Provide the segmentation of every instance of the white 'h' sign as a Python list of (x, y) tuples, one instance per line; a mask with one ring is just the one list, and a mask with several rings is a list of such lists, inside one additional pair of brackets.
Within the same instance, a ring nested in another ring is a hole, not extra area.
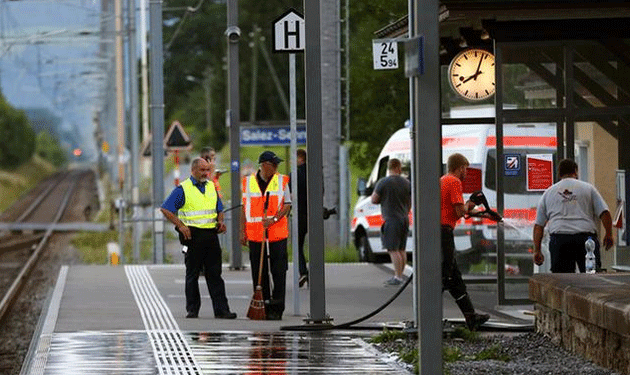
[(305, 40), (305, 28), (304, 17), (291, 8), (289, 11), (285, 13), (273, 22), (273, 29), (274, 52), (298, 52), (304, 50)]

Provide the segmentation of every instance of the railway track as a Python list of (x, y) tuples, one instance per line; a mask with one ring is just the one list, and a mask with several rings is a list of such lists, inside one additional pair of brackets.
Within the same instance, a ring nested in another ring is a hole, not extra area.
[[(45, 251), (53, 232), (52, 228), (48, 228), (45, 232), (33, 233), (6, 231), (0, 235), (0, 291), (0, 326), (2, 325), (33, 269)], [(55, 174), (43, 182), (3, 214), (1, 218), (3, 222), (25, 223), (32, 222), (43, 222), (52, 224), (62, 222), (71, 200), (77, 189), (78, 183), (92, 172), (75, 170)]]

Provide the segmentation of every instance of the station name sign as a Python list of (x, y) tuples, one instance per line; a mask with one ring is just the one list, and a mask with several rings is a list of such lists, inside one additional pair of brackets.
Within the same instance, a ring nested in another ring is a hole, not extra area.
[[(253, 145), (276, 146), (289, 145), (291, 140), (291, 133), (290, 126), (286, 125), (287, 126), (242, 126), (240, 130), (240, 145), (243, 146)], [(297, 144), (306, 144), (306, 125), (298, 125), (296, 134)]]

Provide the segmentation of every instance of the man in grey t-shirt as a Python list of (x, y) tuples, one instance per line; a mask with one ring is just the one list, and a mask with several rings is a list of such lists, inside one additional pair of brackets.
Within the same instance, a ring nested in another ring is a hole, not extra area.
[(406, 263), (406, 244), (409, 228), (409, 213), (411, 206), (411, 186), (410, 181), (401, 175), (402, 171), (402, 165), (399, 159), (393, 158), (388, 161), (388, 169), (389, 175), (379, 180), (376, 184), (375, 189), (371, 197), (372, 204), (381, 204), (381, 214), (384, 222), (381, 228), (381, 235), (383, 247), (388, 251), (394, 267), (394, 277), (385, 281), (386, 285), (400, 285), (403, 281), (403, 273)]
[(607, 205), (595, 187), (588, 183), (578, 180), (578, 168), (576, 163), (568, 158), (559, 162), (558, 173), (561, 180), (547, 189), (539, 201), (533, 233), (534, 247), (534, 264), (541, 265), (544, 261), (544, 257), (541, 252), (541, 244), (545, 225), (548, 225), (550, 236), (549, 248), (551, 256), (551, 271), (555, 273), (574, 273), (576, 263), (581, 273), (585, 271), (585, 241), (591, 236), (595, 241), (596, 268), (601, 268), (601, 261), (597, 236), (597, 230), (596, 217), (601, 218), (606, 233), (602, 241), (607, 251), (613, 246), (612, 229), (612, 219)]

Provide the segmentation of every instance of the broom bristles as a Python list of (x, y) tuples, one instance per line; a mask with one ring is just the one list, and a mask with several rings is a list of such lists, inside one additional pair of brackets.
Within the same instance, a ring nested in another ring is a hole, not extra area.
[(254, 295), (252, 299), (247, 313), (247, 317), (252, 320), (265, 320), (266, 318), (265, 310), (265, 306), (263, 298), (261, 286), (257, 286)]

